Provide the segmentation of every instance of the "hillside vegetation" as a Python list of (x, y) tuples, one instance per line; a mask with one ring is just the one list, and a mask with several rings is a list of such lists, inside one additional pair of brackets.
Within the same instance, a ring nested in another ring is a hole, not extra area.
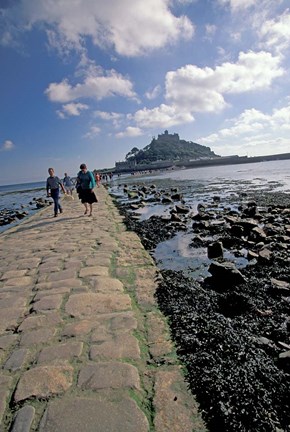
[(166, 131), (163, 135), (158, 135), (158, 138), (153, 138), (151, 143), (142, 149), (135, 147), (126, 155), (126, 160), (135, 162), (138, 164), (150, 163), (160, 161), (180, 161), (185, 160), (185, 161), (197, 159), (214, 158), (219, 157), (210, 148), (190, 141), (180, 140), (178, 134), (170, 134)]

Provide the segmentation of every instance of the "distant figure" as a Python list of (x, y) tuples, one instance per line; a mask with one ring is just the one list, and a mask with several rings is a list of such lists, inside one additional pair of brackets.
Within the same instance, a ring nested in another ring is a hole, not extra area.
[(85, 206), (85, 210), (84, 214), (86, 215), (90, 209), (89, 216), (92, 216), (92, 205), (94, 202), (98, 202), (97, 198), (93, 190), (96, 184), (94, 176), (87, 168), (86, 164), (80, 164), (80, 170), (77, 176), (77, 189), (79, 198), (84, 205)]
[(95, 174), (95, 178), (97, 186), (98, 187), (100, 187), (101, 177), (99, 173), (97, 171)]
[(63, 184), (66, 190), (66, 192), (68, 195), (72, 195), (72, 190), (73, 192), (74, 187), (73, 183), (71, 179), (67, 174), (68, 173), (64, 173), (64, 175)]
[(58, 210), (61, 214), (63, 211), (61, 206), (59, 203), (59, 188), (60, 186), (64, 194), (66, 194), (66, 192), (64, 187), (61, 181), (58, 177), (54, 175), (54, 171), (53, 167), (48, 169), (49, 176), (47, 179), (46, 185), (47, 195), (49, 197), (51, 196), (54, 202), (54, 217), (57, 217), (58, 213)]

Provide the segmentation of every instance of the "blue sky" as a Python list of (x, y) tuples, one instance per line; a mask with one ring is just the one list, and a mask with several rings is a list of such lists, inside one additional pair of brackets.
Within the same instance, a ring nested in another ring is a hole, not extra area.
[(180, 138), (206, 145), (220, 155), (257, 155), (290, 152), (290, 0), (24, 0), (0, 0), (0, 185), (43, 180), (47, 175), (47, 168), (53, 166), (60, 177), (65, 172), (75, 176), (81, 163), (87, 163), (89, 169), (114, 167), (116, 161), (121, 161), (133, 147), (143, 148), (156, 136), (166, 129), (171, 133), (178, 133)]

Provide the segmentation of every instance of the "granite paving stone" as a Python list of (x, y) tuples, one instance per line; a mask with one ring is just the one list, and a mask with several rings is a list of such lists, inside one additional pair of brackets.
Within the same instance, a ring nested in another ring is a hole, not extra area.
[(116, 291), (122, 292), (124, 291), (124, 287), (123, 283), (119, 280), (115, 278), (101, 276), (97, 276), (94, 278), (90, 278), (90, 280), (95, 292), (99, 292), (104, 293)]
[(22, 333), (20, 341), (20, 346), (23, 347), (28, 347), (37, 344), (46, 343), (50, 341), (56, 333), (56, 329), (52, 327), (53, 328), (42, 328), (35, 330), (29, 331)]
[(205, 426), (201, 418), (197, 416), (197, 408), (193, 406), (191, 399), (181, 375), (179, 368), (175, 367), (170, 370), (163, 371), (161, 370), (156, 372), (155, 390), (153, 403), (155, 408), (155, 415), (154, 424), (156, 432), (169, 432), (167, 431), (182, 432), (197, 431), (201, 432), (206, 430)]
[(0, 350), (6, 350), (10, 348), (11, 346), (15, 345), (16, 342), (18, 338), (18, 335), (14, 334), (5, 334), (7, 335), (0, 336)]
[(116, 293), (114, 295), (97, 293), (85, 293), (81, 294), (74, 294), (70, 296), (65, 306), (65, 311), (73, 317), (80, 317), (78, 318), (94, 316), (98, 313), (106, 313), (114, 311), (122, 311), (127, 310), (131, 308), (131, 300), (129, 295)]
[(47, 280), (51, 282), (56, 281), (62, 281), (66, 279), (70, 279), (75, 278), (76, 274), (76, 270), (71, 268), (69, 269), (63, 270), (56, 273), (52, 273), (49, 275)]
[(20, 308), (26, 306), (27, 302), (27, 296), (22, 296), (17, 293), (12, 293), (6, 293), (5, 298), (0, 299), (0, 309), (7, 308), (12, 308), (10, 307), (16, 308)]
[(1, 309), (0, 318), (0, 334), (4, 332), (6, 330), (14, 330), (17, 326), (19, 320), (24, 317), (25, 309), (23, 308), (8, 308), (4, 309)]
[(55, 295), (51, 295), (43, 297), (39, 300), (36, 301), (32, 306), (32, 310), (36, 312), (51, 310), (59, 309), (62, 303), (63, 299), (63, 295), (61, 294), (53, 294)]
[(41, 259), (40, 258), (36, 258), (32, 257), (27, 259), (18, 260), (17, 264), (19, 270), (23, 269), (32, 270), (36, 270), (39, 265), (41, 261)]
[(105, 389), (112, 389), (127, 388), (139, 390), (140, 388), (140, 379), (138, 371), (136, 367), (129, 364), (118, 362), (98, 362), (100, 363), (86, 365), (80, 369), (78, 380), (78, 386), (84, 389), (96, 390)]
[(25, 406), (19, 409), (16, 413), (14, 421), (12, 427), (11, 432), (29, 432), (35, 415), (35, 409), (33, 406), (29, 405), (25, 405)]
[(43, 290), (37, 291), (33, 299), (34, 302), (38, 301), (44, 298), (44, 297), (53, 296), (57, 295), (62, 294), (70, 293), (71, 289), (70, 287), (62, 287), (58, 288), (52, 288), (48, 290)]
[(153, 312), (147, 313), (147, 325), (148, 331), (147, 331), (149, 350), (152, 358), (159, 358), (163, 356), (172, 352), (172, 344), (167, 335), (169, 331), (165, 323), (164, 319), (161, 318), (160, 314)]
[(40, 267), (38, 271), (39, 275), (43, 275), (55, 272), (57, 272), (61, 271), (62, 267), (63, 266), (58, 265), (48, 264), (41, 266)]
[(136, 338), (132, 334), (124, 333), (110, 338), (96, 345), (92, 345), (90, 351), (90, 359), (93, 360), (106, 358), (117, 359), (140, 359), (140, 350), (138, 342)]
[(109, 268), (111, 264), (111, 254), (108, 258), (108, 256), (99, 256), (91, 258), (88, 258), (85, 263), (88, 267), (89, 266), (93, 267), (97, 265), (104, 267), (108, 267)]
[(21, 278), (21, 277), (26, 275), (27, 271), (26, 269), (24, 270), (13, 270), (7, 271), (2, 275), (1, 280), (4, 280), (14, 278)]
[(10, 393), (12, 382), (12, 377), (3, 375), (0, 375), (0, 425), (8, 402), (9, 402), (8, 397)]
[(96, 321), (83, 319), (83, 320), (78, 321), (70, 324), (67, 324), (64, 328), (62, 332), (62, 336), (67, 337), (75, 337), (84, 335), (87, 336), (91, 331), (94, 328), (98, 325), (98, 322)]
[(24, 332), (30, 330), (35, 330), (39, 329), (43, 327), (54, 327), (62, 322), (62, 319), (58, 311), (50, 311), (44, 315), (40, 314), (29, 316), (23, 320), (23, 321), (18, 328), (18, 332)]
[(14, 350), (4, 365), (4, 369), (12, 371), (15, 371), (21, 368), (25, 362), (28, 355), (28, 350), (24, 348)]
[(30, 287), (33, 283), (33, 278), (29, 276), (23, 276), (21, 277), (13, 277), (6, 280), (5, 279), (5, 284), (7, 287), (12, 286), (25, 286), (30, 285)]
[(103, 266), (96, 266), (92, 267), (85, 267), (80, 270), (79, 275), (80, 277), (95, 276), (109, 276), (109, 272), (107, 267)]
[(49, 402), (48, 407), (43, 417), (40, 425), (39, 432), (54, 432), (58, 431), (65, 432), (144, 432), (149, 432), (149, 426), (147, 418), (134, 401), (126, 397), (116, 401), (94, 399), (92, 398), (79, 397), (60, 400), (56, 400)]
[(66, 279), (59, 281), (55, 281), (51, 282), (49, 281), (40, 283), (36, 283), (35, 288), (37, 290), (45, 290), (61, 288), (66, 287), (71, 289), (76, 288), (82, 286), (82, 282), (77, 279), (74, 278), (70, 279)]
[(71, 341), (63, 344), (53, 345), (42, 349), (39, 355), (37, 362), (38, 364), (45, 363), (58, 362), (64, 360), (70, 360), (78, 357), (82, 354), (83, 346), (83, 342), (77, 342)]
[(64, 392), (72, 385), (73, 373), (73, 368), (69, 365), (51, 365), (49, 366), (42, 366), (36, 367), (25, 372), (21, 377), (17, 385), (14, 397), (14, 402), (19, 402), (32, 397), (42, 398), (46, 398), (54, 395), (58, 395)]

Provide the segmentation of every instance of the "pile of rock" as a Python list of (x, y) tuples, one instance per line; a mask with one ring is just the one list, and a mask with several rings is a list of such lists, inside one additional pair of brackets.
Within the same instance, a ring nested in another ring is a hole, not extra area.
[(22, 219), (28, 215), (29, 214), (25, 211), (17, 211), (5, 209), (4, 209), (0, 211), (0, 226), (6, 225)]
[[(6, 209), (6, 208), (0, 210), (0, 226), (8, 225), (13, 223), (18, 222), (23, 219), (29, 215), (29, 211), (24, 210), (24, 206), (21, 206), (21, 210)], [(31, 210), (35, 210), (43, 208), (49, 206), (52, 202), (49, 200), (42, 198), (33, 198), (33, 199), (29, 204), (32, 208), (28, 209)]]

